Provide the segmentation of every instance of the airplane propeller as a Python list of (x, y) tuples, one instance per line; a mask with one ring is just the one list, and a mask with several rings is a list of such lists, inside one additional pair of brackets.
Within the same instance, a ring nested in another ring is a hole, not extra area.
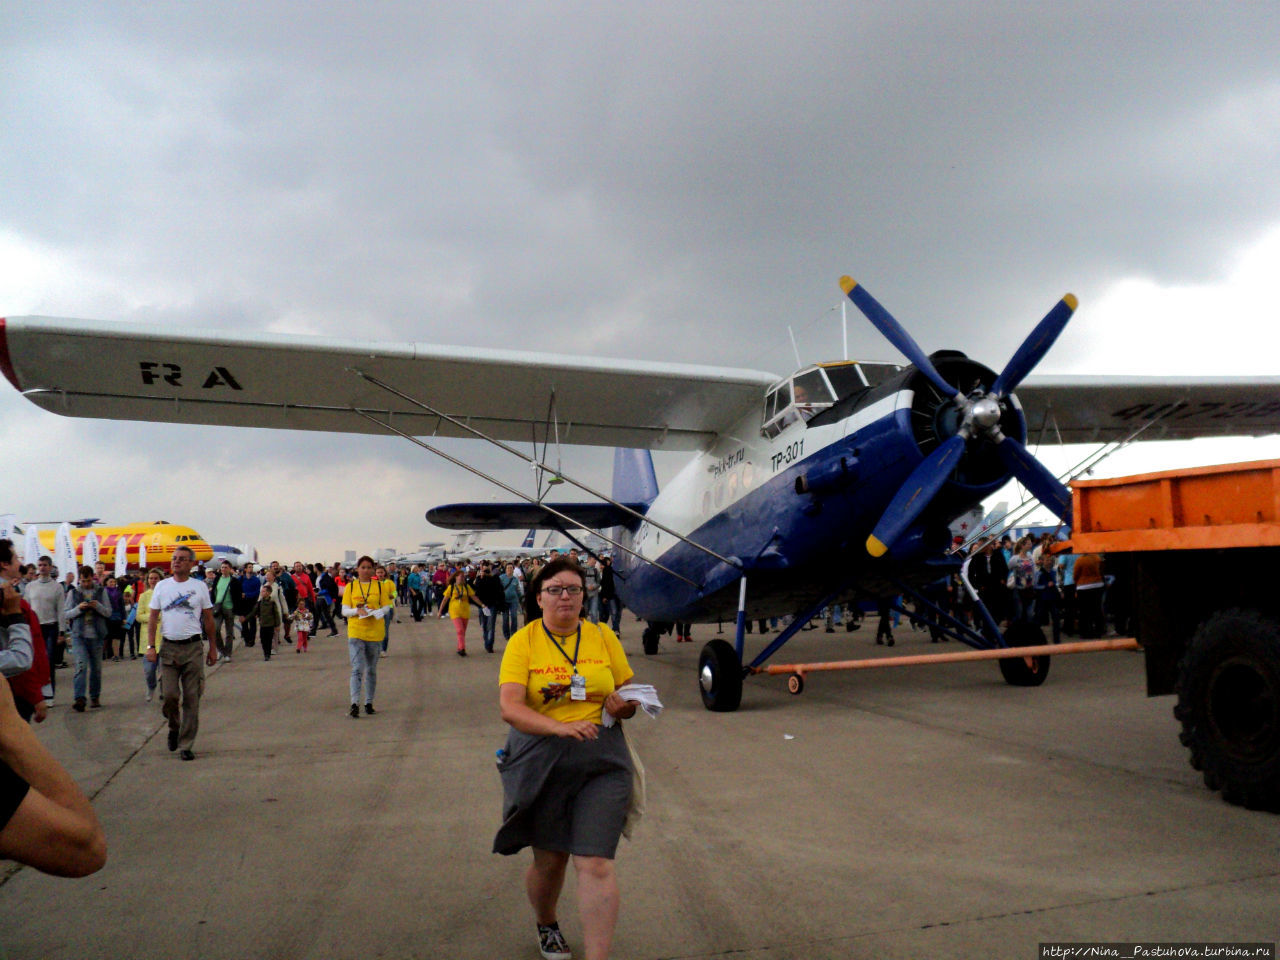
[(1063, 330), (1076, 309), (1078, 302), (1074, 295), (1068, 293), (1046, 314), (1020, 346), (992, 386), (991, 394), (1003, 399), (1016, 388), (1046, 354)]
[(868, 318), (876, 328), (928, 378), (946, 396), (963, 401), (963, 396), (942, 377), (924, 352), (910, 335), (873, 296), (849, 277), (841, 277), (840, 285), (847, 296)]
[(874, 556), (883, 555), (889, 547), (910, 525), (941, 488), (962, 457), (966, 446), (965, 438), (957, 434), (949, 438), (920, 463), (896, 494), (877, 524), (867, 542), (868, 551)]
[(841, 289), (872, 323), (946, 397), (950, 397), (960, 415), (958, 429), (920, 463), (892, 499), (866, 542), (872, 556), (881, 556), (915, 522), (958, 465), (970, 440), (993, 444), (1005, 468), (1055, 514), (1070, 522), (1071, 492), (1016, 439), (999, 430), (1005, 400), (1041, 360), (1064, 329), (1079, 303), (1073, 295), (1067, 294), (1044, 316), (1015, 352), (987, 392), (977, 388), (968, 397), (946, 381), (914, 339), (871, 294), (847, 276), (840, 279)]

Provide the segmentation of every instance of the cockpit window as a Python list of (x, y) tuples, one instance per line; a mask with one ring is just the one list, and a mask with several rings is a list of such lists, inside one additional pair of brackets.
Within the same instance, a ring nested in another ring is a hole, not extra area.
[(770, 388), (765, 397), (764, 422), (761, 430), (766, 437), (773, 438), (793, 423), (806, 421), (834, 404), (836, 398), (822, 368), (814, 367), (802, 371)]
[(864, 382), (856, 363), (825, 365), (824, 370), (835, 393), (837, 399), (844, 399), (866, 388), (868, 384)]
[(822, 370), (814, 369), (796, 375), (792, 381), (792, 390), (795, 404), (798, 410), (806, 419), (833, 403), (836, 399), (833, 395)]
[(894, 376), (902, 370), (901, 366), (896, 364), (883, 362), (873, 362), (861, 361), (858, 365), (870, 386), (874, 386)]

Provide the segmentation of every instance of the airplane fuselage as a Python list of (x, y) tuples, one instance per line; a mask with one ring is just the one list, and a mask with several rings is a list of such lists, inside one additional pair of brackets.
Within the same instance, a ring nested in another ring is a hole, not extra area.
[[(690, 462), (660, 492), (637, 529), (614, 531), (624, 546), (702, 585), (696, 589), (656, 566), (625, 554), (615, 557), (619, 594), (627, 608), (648, 621), (703, 621), (733, 618), (738, 604), (738, 580), (746, 571), (748, 615), (755, 617), (792, 613), (845, 584), (844, 594), (896, 594), (884, 578), (890, 576), (925, 583), (945, 572), (923, 561), (941, 556), (949, 540), (947, 522), (993, 493), (1007, 481), (1008, 474), (985, 463), (960, 468), (915, 527), (885, 557), (870, 557), (864, 545), (880, 514), (927, 452), (931, 427), (914, 422), (929, 416), (930, 405), (917, 396), (929, 388), (911, 368), (898, 376), (841, 401), (836, 408), (807, 422), (799, 417), (771, 437), (764, 434), (759, 412), (746, 417)], [(728, 565), (665, 533), (649, 520), (657, 522), (736, 562)], [(1006, 428), (1026, 434), (1016, 402)], [(995, 375), (965, 359), (952, 363), (987, 378)]]
[[(71, 542), (77, 561), (81, 558), (84, 539), (91, 531), (98, 540), (98, 558), (110, 567), (114, 566), (117, 550), (124, 549), (128, 563), (137, 564), (140, 556), (139, 548), (144, 548), (146, 565), (167, 567), (171, 563), (174, 549), (179, 546), (191, 547), (198, 563), (213, 559), (214, 553), (209, 543), (192, 528), (163, 522), (152, 522), (71, 530)], [(41, 546), (52, 555), (56, 545), (56, 530), (44, 529), (38, 535)]]

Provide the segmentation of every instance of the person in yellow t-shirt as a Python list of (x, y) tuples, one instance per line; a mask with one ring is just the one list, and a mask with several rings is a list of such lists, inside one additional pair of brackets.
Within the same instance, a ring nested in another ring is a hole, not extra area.
[(529, 586), (543, 615), (512, 635), (504, 652), (499, 678), (501, 718), (511, 727), (500, 765), (504, 794), (504, 821), (495, 838), (493, 851), (509, 856), (530, 845), (534, 856), (526, 875), (526, 888), (535, 916), (539, 946), (544, 957), (571, 957), (557, 920), (557, 907), (570, 855), (577, 875), (580, 914), (588, 957), (606, 957), (612, 941), (620, 898), (613, 860), (631, 799), (632, 767), (621, 725), (601, 726), (604, 710), (620, 720), (632, 717), (638, 705), (615, 692), (634, 678), (617, 636), (607, 626), (581, 620), (585, 580), (578, 562), (562, 556), (544, 566)]
[[(149, 604), (155, 587), (164, 577), (158, 568), (152, 568), (146, 572), (146, 588), (138, 599), (136, 610), (149, 612)], [(157, 685), (158, 660), (152, 661), (144, 657), (144, 678), (147, 690), (146, 697), (146, 702), (152, 702)], [(163, 639), (162, 635), (156, 635), (155, 642), (158, 651)], [(141, 613), (137, 614), (140, 621)]]
[[(375, 569), (376, 579), (383, 585), (383, 589), (389, 592), (391, 602), (393, 609), (396, 601), (397, 591), (394, 575), (389, 575), (388, 568), (380, 564)], [(389, 645), (389, 628), (394, 613), (394, 609), (383, 619), (383, 636), (381, 644), (381, 649), (383, 656), (387, 653)]]
[(450, 584), (445, 590), (441, 600), (441, 618), (450, 617), (454, 624), (457, 640), (457, 655), (466, 657), (465, 637), (470, 615), (470, 601), (480, 602), (474, 590), (467, 582), (464, 571), (459, 569), (455, 574)]
[(347, 620), (349, 653), (351, 666), (350, 685), (350, 716), (358, 719), (362, 680), (365, 695), (364, 712), (369, 715), (376, 714), (373, 704), (376, 689), (377, 667), (385, 634), (383, 627), (384, 618), (392, 613), (393, 595), (385, 582), (374, 579), (374, 562), (370, 556), (362, 556), (357, 564), (357, 577), (346, 585), (343, 593), (342, 611)]

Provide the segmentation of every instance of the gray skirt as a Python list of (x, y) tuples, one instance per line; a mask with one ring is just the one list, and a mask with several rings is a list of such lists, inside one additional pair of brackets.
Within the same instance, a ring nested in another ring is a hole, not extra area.
[(600, 727), (598, 740), (590, 741), (527, 734), (511, 728), (507, 741), (505, 758), (498, 764), (503, 786), (503, 822), (494, 839), (493, 852), (510, 856), (527, 846), (581, 856), (614, 857), (627, 814), (632, 787), (632, 767), (621, 724), (610, 728)]

